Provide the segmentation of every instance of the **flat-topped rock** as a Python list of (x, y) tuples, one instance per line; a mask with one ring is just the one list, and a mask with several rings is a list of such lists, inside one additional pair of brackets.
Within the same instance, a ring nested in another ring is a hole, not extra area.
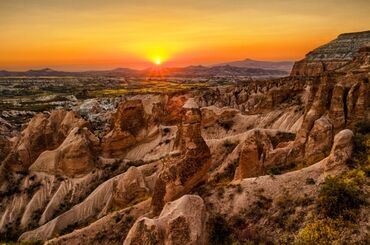
[(318, 61), (341, 60), (352, 60), (355, 54), (361, 47), (366, 45), (370, 40), (370, 31), (365, 31), (363, 32), (347, 33), (341, 34), (334, 40), (324, 45), (317, 48), (306, 55), (306, 59), (309, 61)]
[(312, 51), (308, 53), (304, 59), (299, 61), (294, 64), (291, 74), (293, 76), (317, 76), (321, 74), (326, 71), (332, 71), (344, 66), (354, 58), (360, 49), (366, 46), (370, 43), (370, 31), (362, 31), (364, 32), (345, 33), (340, 35), (334, 40), (317, 48)]

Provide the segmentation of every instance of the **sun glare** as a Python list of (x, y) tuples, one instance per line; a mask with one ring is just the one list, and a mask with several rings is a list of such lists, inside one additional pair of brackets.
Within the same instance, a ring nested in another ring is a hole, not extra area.
[(155, 63), (156, 65), (160, 65), (162, 63), (160, 58), (156, 58)]

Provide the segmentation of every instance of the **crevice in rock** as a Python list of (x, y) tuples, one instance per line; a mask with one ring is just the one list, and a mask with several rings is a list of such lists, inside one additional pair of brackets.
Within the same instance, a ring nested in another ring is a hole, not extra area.
[(345, 88), (344, 90), (342, 100), (343, 98), (343, 103), (344, 117), (345, 125), (347, 125), (348, 113), (348, 108), (347, 104), (348, 94), (350, 89), (349, 88)]
[(326, 100), (326, 104), (325, 106), (326, 110), (330, 110), (332, 100), (333, 88), (334, 90), (333, 86), (329, 86), (328, 90), (327, 91), (327, 97), (328, 99)]

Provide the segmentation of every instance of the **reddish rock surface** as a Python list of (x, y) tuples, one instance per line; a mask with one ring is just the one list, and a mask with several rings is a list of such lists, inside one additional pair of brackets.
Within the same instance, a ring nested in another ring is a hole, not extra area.
[(164, 204), (175, 199), (188, 192), (197, 184), (201, 181), (205, 179), (208, 170), (211, 164), (210, 150), (201, 135), (201, 114), (198, 106), (193, 99), (187, 101), (183, 107), (182, 116), (182, 122), (180, 126), (178, 138), (178, 143), (179, 156), (171, 158), (164, 164), (164, 168), (159, 175), (158, 179), (156, 182), (152, 201), (153, 211), (155, 214), (159, 214)]
[(53, 110), (49, 116), (42, 114), (37, 114), (29, 123), (27, 127), (22, 132), (18, 140), (13, 148), (2, 164), (11, 170), (18, 171), (26, 170), (37, 158), (43, 151), (57, 148), (67, 136), (72, 129), (76, 127), (81, 127), (88, 126), (88, 123), (73, 111)]

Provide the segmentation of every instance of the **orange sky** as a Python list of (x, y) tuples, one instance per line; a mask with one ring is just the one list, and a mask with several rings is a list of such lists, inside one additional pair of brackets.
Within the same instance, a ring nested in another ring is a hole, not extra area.
[(339, 33), (366, 30), (370, 29), (370, 1), (324, 0), (299, 1), (285, 0), (254, 1), (250, 0), (203, 0), (163, 1), (127, 0), (13, 0), (0, 2), (0, 69), (23, 70), (33, 68), (48, 67), (67, 70), (105, 69), (119, 67), (145, 68), (159, 58), (168, 66), (181, 66), (193, 64), (208, 64), (250, 58), (264, 60), (294, 60), (302, 58), (310, 50), (336, 37)]

